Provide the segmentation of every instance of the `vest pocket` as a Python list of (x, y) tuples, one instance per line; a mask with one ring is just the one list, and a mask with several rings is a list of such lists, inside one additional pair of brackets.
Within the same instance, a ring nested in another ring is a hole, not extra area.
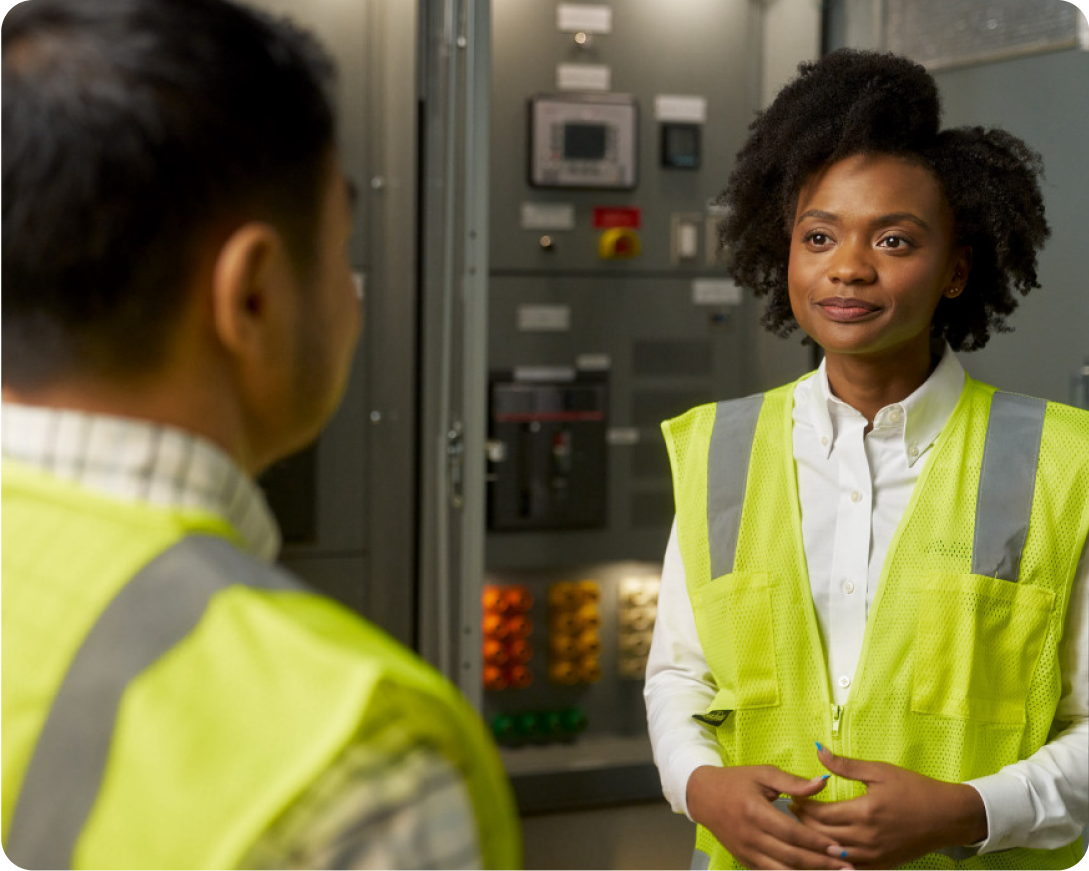
[(1047, 631), (1055, 593), (1039, 586), (1018, 584), (981, 575), (946, 573), (929, 576), (920, 594), (914, 649), (912, 711), (1020, 727), (1026, 722), (1026, 700)]
[(730, 710), (777, 706), (780, 702), (775, 656), (775, 649), (769, 580), (767, 574), (735, 572), (716, 578), (693, 592), (692, 601), (698, 634), (711, 671), (719, 687), (713, 707), (721, 711), (732, 701)]

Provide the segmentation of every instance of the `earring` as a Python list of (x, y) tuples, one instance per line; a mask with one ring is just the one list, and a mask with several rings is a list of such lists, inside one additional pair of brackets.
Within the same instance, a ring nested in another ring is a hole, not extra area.
[(949, 298), (954, 298), (960, 294), (963, 288), (954, 286), (950, 288), (946, 291), (946, 296)]

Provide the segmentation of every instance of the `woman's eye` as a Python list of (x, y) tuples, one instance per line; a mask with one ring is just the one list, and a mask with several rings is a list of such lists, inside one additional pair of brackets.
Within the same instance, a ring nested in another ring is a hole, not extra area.
[(883, 247), (895, 250), (909, 247), (910, 243), (906, 238), (901, 236), (891, 235), (882, 239), (879, 244)]
[(807, 242), (818, 246), (822, 246), (826, 244), (830, 241), (829, 237), (825, 234), (820, 232), (813, 232), (806, 235), (805, 240)]

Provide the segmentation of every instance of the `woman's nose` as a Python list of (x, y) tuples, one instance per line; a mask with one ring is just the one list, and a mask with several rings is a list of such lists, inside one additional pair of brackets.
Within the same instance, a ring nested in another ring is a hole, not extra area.
[(873, 282), (876, 277), (876, 270), (871, 259), (873, 252), (869, 245), (863, 242), (845, 241), (836, 247), (828, 266), (828, 277), (833, 283), (852, 284), (863, 284)]

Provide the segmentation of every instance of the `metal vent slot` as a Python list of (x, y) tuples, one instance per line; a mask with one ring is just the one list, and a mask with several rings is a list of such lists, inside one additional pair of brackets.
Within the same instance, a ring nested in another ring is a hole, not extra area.
[(636, 376), (657, 377), (708, 377), (712, 375), (714, 359), (712, 344), (708, 341), (674, 340), (637, 340), (633, 347), (633, 372)]
[(1064, 0), (991, 0), (985, 5), (973, 0), (885, 0), (884, 45), (890, 51), (908, 56), (931, 68), (958, 66), (1032, 53), (1074, 47), (1077, 42), (1077, 8)]

